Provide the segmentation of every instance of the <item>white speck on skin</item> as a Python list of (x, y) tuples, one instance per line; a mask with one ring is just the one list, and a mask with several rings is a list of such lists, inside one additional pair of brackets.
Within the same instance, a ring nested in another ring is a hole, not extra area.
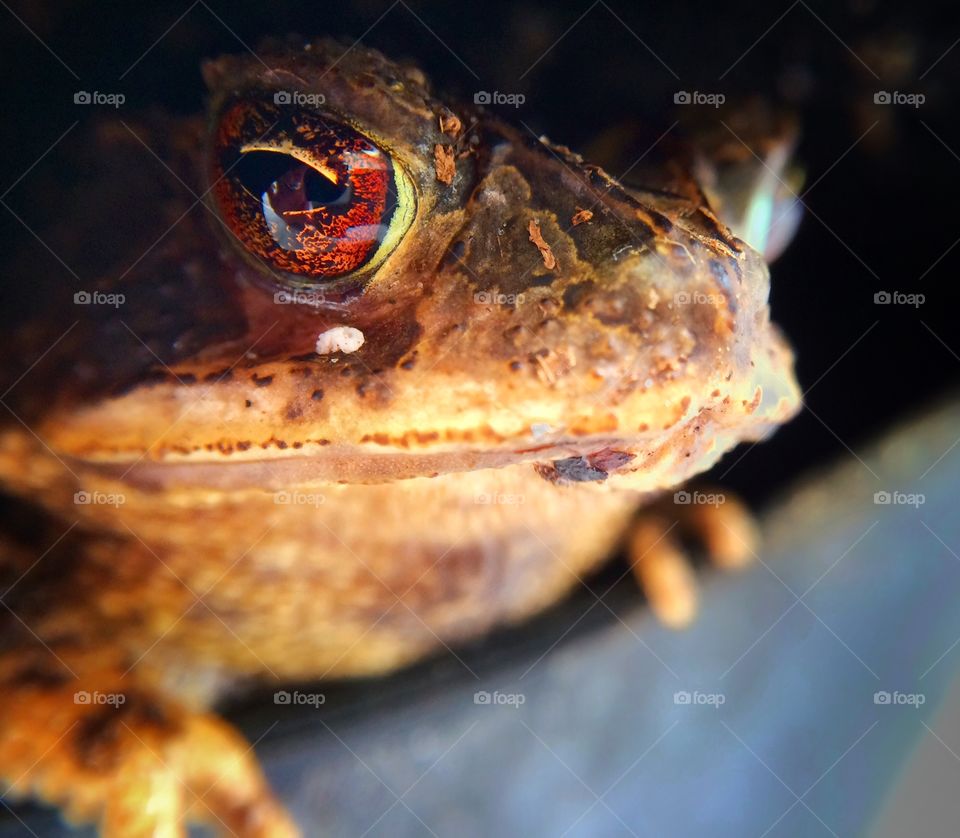
[(349, 354), (358, 350), (363, 344), (365, 340), (363, 332), (353, 327), (347, 326), (338, 326), (321, 333), (317, 338), (315, 350), (317, 354), (324, 355), (339, 352)]
[(531, 433), (535, 440), (539, 441), (552, 432), (553, 428), (547, 423), (535, 423), (530, 426)]

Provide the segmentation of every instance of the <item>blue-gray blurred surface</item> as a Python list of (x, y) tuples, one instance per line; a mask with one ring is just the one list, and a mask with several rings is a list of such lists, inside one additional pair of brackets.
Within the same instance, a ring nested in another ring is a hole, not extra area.
[[(701, 615), (692, 629), (678, 634), (658, 626), (626, 578), (598, 600), (623, 571), (622, 567), (534, 624), (384, 681), (326, 689), (323, 707), (276, 706), (269, 697), (235, 710), (233, 716), (253, 741), (272, 781), (310, 835), (339, 836), (746, 836), (951, 835), (960, 809), (954, 790), (960, 777), (960, 706), (943, 703), (960, 662), (960, 521), (955, 504), (960, 481), (960, 414), (955, 403), (890, 433), (880, 445), (855, 451), (832, 471), (812, 476), (766, 512), (762, 560), (744, 574), (705, 573)], [(28, 808), (22, 815), (38, 835), (60, 834), (53, 815)], [(25, 834), (13, 820), (2, 835)], [(476, 703), (480, 691), (491, 695), (491, 703)]]

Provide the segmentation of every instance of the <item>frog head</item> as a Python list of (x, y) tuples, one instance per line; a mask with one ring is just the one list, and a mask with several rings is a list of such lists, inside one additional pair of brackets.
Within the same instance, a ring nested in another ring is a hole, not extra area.
[(378, 482), (529, 462), (549, 478), (555, 461), (580, 463), (559, 476), (602, 481), (647, 491), (669, 486), (708, 467), (737, 441), (759, 439), (795, 413), (800, 402), (789, 349), (768, 316), (769, 273), (763, 257), (725, 227), (693, 180), (677, 191), (633, 191), (568, 149), (511, 126), (479, 104), (460, 105), (436, 97), (423, 73), (361, 46), (283, 41), (266, 44), (257, 58), (228, 56), (204, 66), (211, 104), (207, 122), (175, 121), (124, 146), (148, 162), (158, 142), (171, 150), (163, 164), (186, 188), (132, 218), (111, 211), (101, 221), (120, 239), (126, 225), (154, 225), (146, 251), (104, 275), (93, 294), (123, 296), (122, 304), (71, 309), (79, 325), (57, 343), (19, 389), (32, 398), (29, 425), (57, 457), (148, 483), (183, 482), (222, 487), (280, 485), (313, 481)]

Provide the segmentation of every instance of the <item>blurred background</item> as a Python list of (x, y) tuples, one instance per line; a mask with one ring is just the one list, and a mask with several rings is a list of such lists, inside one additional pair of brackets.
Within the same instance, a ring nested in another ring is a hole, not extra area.
[[(47, 190), (73, 138), (47, 152), (74, 122), (92, 118), (95, 109), (73, 104), (77, 89), (123, 93), (122, 115), (152, 108), (192, 114), (205, 106), (199, 64), (206, 56), (251, 50), (269, 34), (336, 35), (418, 63), (441, 90), (469, 100), (479, 90), (524, 94), (523, 105), (497, 107), (502, 114), (577, 150), (628, 120), (650, 126), (654, 136), (674, 125), (677, 91), (723, 94), (729, 101), (757, 93), (795, 110), (800, 119), (804, 218), (795, 241), (773, 267), (772, 314), (794, 345), (807, 409), (769, 442), (728, 454), (710, 476), (764, 512), (769, 536), (764, 566), (737, 580), (708, 578), (703, 621), (677, 637), (655, 626), (617, 565), (535, 624), (388, 680), (328, 689), (323, 709), (279, 713), (270, 698), (239, 703), (230, 712), (257, 744), (281, 793), (318, 834), (725, 835), (905, 834), (952, 835), (943, 818), (960, 814), (947, 789), (960, 778), (960, 727), (949, 691), (958, 664), (960, 544), (952, 511), (960, 476), (956, 387), (960, 372), (960, 341), (955, 323), (960, 235), (955, 221), (960, 149), (955, 90), (960, 89), (960, 17), (953, 2), (787, 1), (770, 3), (526, 2), (193, 2), (149, 4), (11, 1), (0, 4), (4, 64), (0, 228), (6, 248), (35, 248), (37, 272), (65, 271), (29, 231), (32, 205), (57, 202)], [(31, 305), (29, 276), (3, 278), (5, 317)], [(923, 508), (887, 508), (872, 501), (875, 491), (910, 491), (926, 495)], [(31, 807), (16, 809), (37, 834), (60, 834), (56, 819)], [(522, 707), (475, 705), (477, 690), (524, 696)], [(881, 716), (876, 691), (924, 697)], [(698, 693), (717, 698), (683, 716), (671, 693)]]

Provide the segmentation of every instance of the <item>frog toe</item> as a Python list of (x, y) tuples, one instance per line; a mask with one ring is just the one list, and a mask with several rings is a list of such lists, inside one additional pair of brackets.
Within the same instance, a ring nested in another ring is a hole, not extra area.
[(723, 570), (737, 570), (749, 564), (756, 556), (760, 534), (751, 514), (742, 502), (729, 494), (716, 491), (683, 490), (658, 501), (643, 511), (632, 524), (627, 541), (627, 556), (632, 570), (646, 596), (655, 615), (666, 625), (673, 628), (682, 628), (690, 624), (696, 616), (699, 597), (695, 572), (684, 544), (688, 538), (701, 546), (711, 564)]
[(56, 806), (73, 823), (96, 823), (103, 838), (179, 838), (186, 835), (189, 824), (204, 824), (218, 834), (249, 838), (292, 838), (300, 833), (268, 787), (248, 743), (226, 723), (214, 715), (190, 710), (120, 671), (83, 674), (77, 660), (60, 651), (60, 660), (80, 677), (56, 671), (57, 661), (47, 660), (41, 670), (34, 664), (22, 667), (24, 656), (13, 653), (0, 657), (0, 783), (9, 797), (31, 796)]

